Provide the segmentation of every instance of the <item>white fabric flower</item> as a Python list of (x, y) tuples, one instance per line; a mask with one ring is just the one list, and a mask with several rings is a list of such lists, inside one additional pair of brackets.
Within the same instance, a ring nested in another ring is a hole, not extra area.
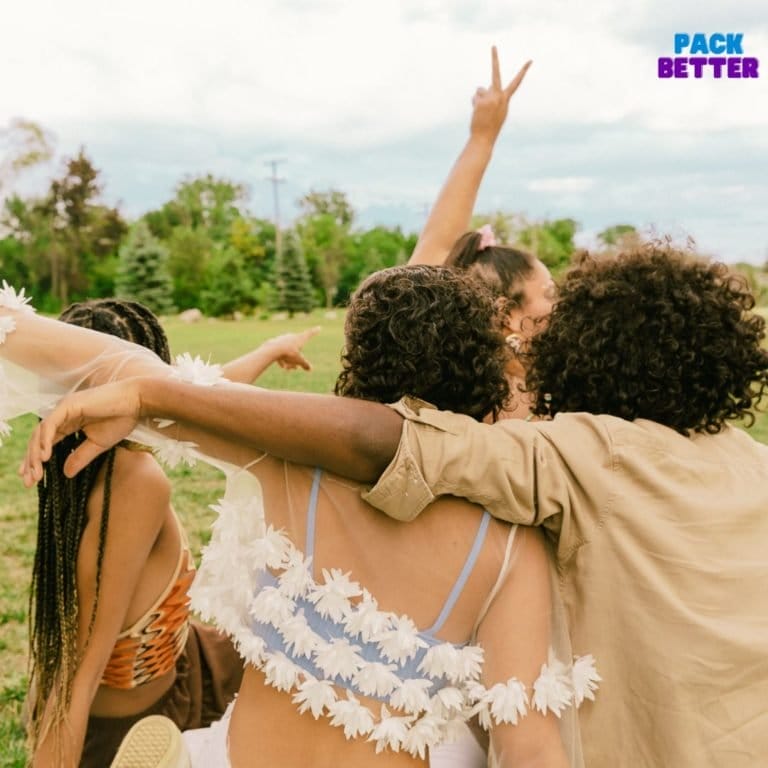
[(598, 689), (598, 684), (602, 679), (596, 670), (594, 657), (590, 654), (575, 659), (571, 672), (574, 697), (574, 703), (578, 708), (585, 699), (595, 700), (594, 692)]
[(280, 652), (267, 653), (262, 667), (267, 683), (280, 691), (289, 691), (297, 684), (299, 677), (303, 672), (303, 670)]
[(458, 677), (452, 680), (455, 682), (460, 679), (468, 681), (478, 679), (481, 672), (484, 659), (484, 651), (480, 646), (468, 645), (459, 650), (459, 662), (457, 671)]
[(322, 572), (324, 580), (324, 584), (317, 584), (309, 591), (308, 600), (314, 604), (319, 614), (324, 618), (329, 618), (333, 621), (338, 622), (342, 621), (352, 609), (348, 598), (359, 596), (361, 593), (360, 584), (349, 580), (349, 573), (344, 573), (339, 569), (334, 568), (329, 571), (324, 568)]
[(427, 750), (441, 744), (446, 721), (440, 717), (432, 715), (428, 715), (419, 719), (411, 726), (406, 735), (403, 744), (404, 749), (414, 756), (418, 756), (423, 761), (426, 757)]
[(364, 642), (368, 642), (384, 633), (390, 626), (395, 613), (379, 611), (377, 602), (366, 589), (362, 589), (363, 598), (347, 616), (344, 623), (346, 633), (354, 637), (360, 637)]
[(176, 423), (175, 421), (170, 419), (154, 418), (153, 421), (155, 422), (157, 429), (164, 429)]
[(534, 708), (545, 715), (549, 710), (559, 718), (563, 709), (567, 707), (571, 702), (573, 694), (570, 672), (567, 667), (550, 653), (549, 663), (543, 665), (539, 676), (533, 686), (533, 697), (532, 701)]
[(497, 683), (488, 690), (486, 700), (489, 706), (490, 712), (497, 724), (508, 724), (517, 725), (518, 719), (527, 715), (528, 701), (525, 685), (515, 678), (512, 678), (505, 683)]
[(316, 720), (323, 714), (325, 709), (330, 707), (337, 699), (332, 683), (325, 680), (319, 680), (310, 676), (305, 681), (299, 684), (297, 692), (293, 696), (292, 701), (299, 706), (300, 714), (310, 711)]
[(385, 705), (382, 705), (381, 712), (381, 719), (374, 727), (370, 735), (368, 740), (376, 743), (375, 750), (377, 754), (388, 748), (395, 752), (399, 752), (408, 732), (409, 726), (412, 721), (411, 717), (397, 717), (391, 716)]
[(193, 449), (197, 448), (197, 444), (189, 441), (179, 441), (169, 438), (160, 441), (154, 449), (154, 453), (155, 457), (169, 468), (173, 469), (182, 462), (191, 467), (195, 465), (196, 459), (192, 452)]
[(278, 630), (285, 642), (287, 652), (294, 656), (311, 658), (312, 654), (322, 641), (319, 637), (310, 627), (301, 608), (297, 613), (280, 623)]
[(14, 318), (9, 316), (0, 316), (0, 344), (4, 343), (7, 335), (16, 329), (16, 323)]
[(459, 712), (464, 708), (465, 702), (465, 697), (461, 690), (453, 686), (445, 686), (436, 692), (431, 701), (431, 708), (434, 713), (444, 716), (448, 716)]
[(3, 444), (3, 439), (8, 437), (12, 434), (12, 429), (10, 425), (5, 420), (0, 419), (0, 446), (4, 445)]
[(433, 684), (431, 680), (416, 678), (410, 678), (405, 680), (401, 680), (400, 684), (391, 695), (389, 699), (389, 703), (392, 707), (404, 710), (407, 714), (417, 714), (429, 708), (430, 704), (430, 699), (429, 690)]
[(328, 706), (328, 713), (331, 718), (330, 722), (332, 726), (343, 727), (345, 738), (350, 739), (369, 734), (374, 726), (374, 717), (368, 708), (361, 704), (351, 691), (347, 691), (347, 698), (335, 701)]
[(387, 665), (380, 662), (366, 662), (353, 677), (352, 684), (365, 696), (389, 696), (399, 684), (400, 680), (394, 672), (398, 668), (394, 665)]
[(238, 652), (245, 661), (257, 667), (261, 667), (264, 661), (265, 649), (266, 648), (264, 640), (260, 637), (254, 635), (249, 629), (238, 634), (235, 644)]
[(305, 559), (303, 553), (294, 548), (290, 551), (285, 559), (285, 570), (279, 575), (280, 588), (283, 593), (292, 598), (297, 599), (305, 596), (313, 584), (313, 580), (310, 570), (310, 559)]
[(418, 650), (428, 646), (427, 642), (418, 636), (418, 630), (413, 621), (408, 616), (394, 616), (391, 621), (391, 628), (380, 633), (378, 647), (387, 660), (395, 663), (401, 664), (415, 656)]
[(364, 663), (363, 658), (359, 655), (360, 647), (356, 645), (351, 645), (346, 638), (336, 638), (320, 645), (314, 652), (314, 660), (317, 667), (322, 670), (326, 677), (331, 679), (338, 677), (346, 681), (351, 679)]
[(268, 586), (262, 588), (254, 597), (250, 606), (250, 615), (259, 622), (277, 627), (291, 618), (295, 608), (295, 602), (286, 596), (276, 587)]
[(37, 311), (29, 304), (31, 297), (25, 297), (25, 289), (23, 288), (18, 292), (3, 279), (0, 291), (0, 306), (12, 310), (27, 312), (33, 312)]
[(458, 682), (461, 676), (460, 672), (462, 667), (460, 650), (450, 643), (441, 643), (428, 649), (418, 667), (419, 671), (434, 679), (445, 677), (452, 682)]
[[(268, 568), (278, 569), (283, 567), (294, 551), (294, 546), (283, 529), (276, 529), (270, 524), (262, 536), (256, 538), (248, 544), (247, 551), (253, 566), (259, 569)], [(292, 596), (281, 589), (286, 596)]]
[(226, 380), (220, 365), (207, 363), (198, 355), (192, 356), (188, 353), (177, 355), (174, 361), (174, 369), (171, 374), (171, 378), (184, 382), (202, 386), (213, 386)]

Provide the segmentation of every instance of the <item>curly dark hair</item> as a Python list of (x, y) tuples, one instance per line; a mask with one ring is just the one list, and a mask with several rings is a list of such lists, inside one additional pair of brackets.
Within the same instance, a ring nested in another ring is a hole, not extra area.
[(503, 370), (507, 360), (506, 346), (498, 328), (491, 294), (479, 281), (452, 269), (421, 265), (384, 269), (366, 279), (352, 297), (345, 324), (345, 349), (342, 355), (342, 369), (335, 386), (335, 394), (382, 402), (393, 402), (406, 395), (419, 397), (440, 408), (466, 414), (478, 419), (490, 413), (496, 415), (504, 406), (510, 392)]
[(617, 416), (629, 420), (644, 418), (666, 425), (687, 436), (691, 431), (715, 434), (721, 430), (726, 420), (744, 418), (749, 425), (768, 385), (768, 352), (760, 346), (765, 334), (765, 320), (753, 311), (755, 302), (744, 278), (731, 272), (726, 265), (696, 257), (665, 242), (655, 242), (608, 258), (581, 254), (562, 282), (559, 298), (545, 328), (535, 335), (530, 345), (527, 388), (536, 394), (534, 412), (543, 415), (580, 411)]

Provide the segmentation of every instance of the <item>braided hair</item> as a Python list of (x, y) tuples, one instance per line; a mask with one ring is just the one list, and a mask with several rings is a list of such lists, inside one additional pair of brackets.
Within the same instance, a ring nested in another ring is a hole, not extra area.
[[(78, 614), (77, 555), (87, 521), (87, 502), (100, 474), (104, 468), (104, 493), (97, 552), (95, 595), (86, 637), (87, 645), (93, 628), (98, 600), (109, 513), (111, 482), (115, 458), (115, 448), (100, 456), (73, 478), (66, 478), (63, 469), (66, 458), (85, 439), (83, 434), (77, 433), (66, 438), (54, 447), (50, 460), (45, 464), (43, 480), (38, 485), (39, 510), (37, 539), (30, 595), (30, 679), (35, 684), (30, 688), (31, 718), (30, 738), (32, 750), (45, 736), (41, 729), (47, 702), (53, 697), (48, 721), (50, 725), (63, 722), (71, 702), (72, 684), (79, 662), (77, 646), (79, 618)], [(58, 317), (62, 321), (119, 337), (149, 348), (166, 362), (171, 362), (168, 340), (156, 316), (140, 303), (126, 300), (101, 299), (72, 304)]]

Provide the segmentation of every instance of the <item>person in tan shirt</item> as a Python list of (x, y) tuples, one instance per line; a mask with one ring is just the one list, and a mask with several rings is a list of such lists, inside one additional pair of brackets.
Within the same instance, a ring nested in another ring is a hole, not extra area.
[(298, 463), (316, 464), (367, 483), (384, 474), (365, 499), (398, 519), (411, 520), (438, 495), (465, 496), (504, 520), (544, 526), (555, 543), (560, 585), (566, 604), (575, 652), (593, 651), (604, 682), (598, 699), (580, 715), (587, 766), (735, 768), (765, 764), (768, 746), (768, 449), (727, 422), (749, 418), (768, 387), (768, 353), (761, 347), (766, 326), (745, 283), (718, 263), (698, 260), (661, 243), (612, 257), (580, 259), (565, 277), (554, 312), (531, 344), (527, 382), (536, 395), (534, 410), (547, 419), (538, 422), (504, 421), (491, 425), (405, 401), (393, 409), (378, 404), (326, 396), (228, 388), (203, 389), (164, 379), (135, 379), (68, 396), (35, 431), (21, 473), (29, 485), (37, 479), (54, 440), (83, 427), (88, 438), (69, 459), (66, 471), (73, 473), (132, 429), (139, 418), (163, 417), (187, 421)]

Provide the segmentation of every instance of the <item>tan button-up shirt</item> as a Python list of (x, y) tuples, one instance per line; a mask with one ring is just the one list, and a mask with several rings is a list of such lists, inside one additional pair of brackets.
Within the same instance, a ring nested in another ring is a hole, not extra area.
[(574, 654), (594, 653), (603, 681), (595, 702), (582, 705), (581, 722), (587, 768), (768, 767), (768, 448), (731, 426), (716, 435), (695, 434), (687, 438), (655, 422), (576, 413), (558, 415), (553, 421), (529, 423), (509, 420), (486, 426), (468, 418), (402, 401), (394, 407), (406, 418), (398, 454), (365, 499), (394, 518), (411, 520), (438, 494), (463, 496), (485, 506), (496, 517), (522, 524), (544, 525), (554, 539), (562, 593), (568, 611)]

